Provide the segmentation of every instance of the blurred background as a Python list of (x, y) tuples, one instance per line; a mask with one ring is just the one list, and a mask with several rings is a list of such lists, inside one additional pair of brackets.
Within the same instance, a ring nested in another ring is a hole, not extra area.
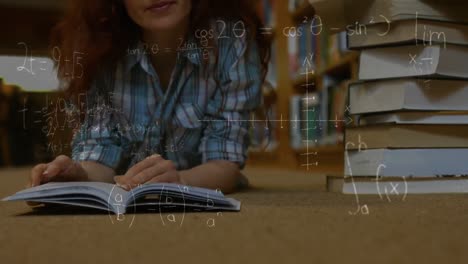
[[(250, 132), (254, 144), (249, 151), (248, 168), (274, 168), (332, 174), (343, 174), (343, 134), (346, 123), (351, 121), (346, 111), (347, 89), (349, 81), (357, 79), (357, 53), (346, 50), (346, 34), (342, 32), (327, 32), (320, 18), (314, 16), (314, 8), (305, 0), (256, 0), (257, 9), (266, 26), (260, 33), (272, 38), (272, 58), (268, 75), (263, 90), (266, 111), (252, 116), (254, 123)], [(68, 1), (50, 0), (0, 0), (0, 10), (2, 39), (0, 45), (0, 167), (24, 166), (47, 161), (60, 154), (69, 154), (73, 122), (65, 114), (65, 101), (59, 90), (53, 63), (60, 55), (60, 51), (49, 47), (48, 42), (51, 29), (60, 19)]]

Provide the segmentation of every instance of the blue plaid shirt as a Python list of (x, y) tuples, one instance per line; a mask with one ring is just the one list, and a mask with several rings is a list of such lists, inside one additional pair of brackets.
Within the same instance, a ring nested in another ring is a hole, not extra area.
[[(225, 160), (237, 163), (243, 168), (245, 163), (249, 142), (248, 133), (248, 122), (240, 121), (248, 119), (251, 111), (261, 104), (261, 66), (256, 45), (236, 36), (216, 40), (219, 54), (216, 71), (210, 70), (215, 63), (213, 59), (207, 64), (203, 64), (202, 59), (203, 53), (201, 49), (179, 50), (177, 62), (168, 89), (162, 89), (158, 76), (141, 44), (117, 64), (116, 71), (108, 71), (94, 81), (88, 95), (88, 109), (84, 122), (75, 134), (72, 143), (72, 158), (77, 161), (94, 161), (119, 171), (123, 171), (147, 157), (156, 153), (174, 162), (179, 170), (188, 169), (211, 160)], [(112, 91), (105, 91), (109, 87), (113, 87)], [(210, 50), (211, 58), (214, 51)]]

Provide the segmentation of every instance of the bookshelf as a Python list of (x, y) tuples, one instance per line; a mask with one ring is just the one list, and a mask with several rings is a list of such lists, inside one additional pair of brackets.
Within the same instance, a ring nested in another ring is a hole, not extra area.
[[(323, 35), (318, 35), (315, 49), (316, 53), (314, 58), (315, 66), (314, 70), (308, 70), (306, 74), (297, 74), (293, 77), (290, 73), (290, 57), (288, 53), (290, 43), (287, 36), (283, 35), (283, 29), (287, 27), (297, 27), (307, 18), (313, 18), (315, 14), (314, 9), (306, 0), (300, 3), (295, 10), (290, 10), (289, 1), (275, 1), (272, 10), (275, 21), (270, 27), (274, 29), (272, 53), (275, 59), (274, 69), (270, 69), (276, 71), (275, 89), (268, 88), (264, 92), (264, 104), (266, 108), (274, 107), (276, 112), (274, 132), (276, 136), (276, 141), (273, 147), (266, 149), (257, 149), (249, 151), (248, 165), (252, 167), (273, 167), (322, 173), (339, 174), (343, 173), (344, 165), (344, 145), (338, 141), (328, 144), (313, 145), (296, 148), (292, 147), (291, 140), (290, 122), (280, 120), (290, 120), (291, 109), (290, 101), (293, 96), (319, 92), (329, 89), (327, 85), (327, 79), (337, 77), (346, 80), (356, 80), (358, 69), (358, 53), (350, 51), (336, 59), (326, 64), (321, 61), (322, 52), (327, 49), (321, 46)], [(317, 154), (309, 157), (309, 163), (318, 162), (318, 166), (307, 166), (307, 153)]]

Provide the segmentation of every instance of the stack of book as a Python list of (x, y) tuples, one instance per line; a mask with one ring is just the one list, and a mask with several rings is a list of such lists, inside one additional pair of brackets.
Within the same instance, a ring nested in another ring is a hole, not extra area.
[(442, 193), (468, 193), (468, 33), (467, 16), (461, 14), (460, 10), (468, 10), (468, 1), (459, 1), (455, 4), (438, 3), (433, 1), (374, 0), (368, 7), (367, 17), (375, 17), (373, 21), (361, 18), (361, 22), (348, 29), (348, 44), (351, 49), (361, 49), (359, 73), (359, 81), (350, 85), (349, 90), (350, 113), (355, 117), (356, 122), (353, 127), (347, 127), (345, 135), (345, 180), (343, 193), (375, 194)]

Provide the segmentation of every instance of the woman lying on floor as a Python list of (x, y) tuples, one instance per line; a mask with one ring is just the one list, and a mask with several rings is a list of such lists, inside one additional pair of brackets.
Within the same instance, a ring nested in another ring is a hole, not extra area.
[[(232, 192), (247, 182), (240, 172), (244, 165), (248, 146), (248, 122), (231, 121), (249, 119), (249, 113), (261, 104), (261, 89), (269, 59), (269, 43), (262, 34), (256, 34), (262, 25), (255, 13), (250, 0), (226, 1), (208, 0), (75, 0), (66, 18), (59, 24), (54, 32), (53, 43), (62, 53), (57, 64), (59, 77), (71, 98), (88, 98), (81, 124), (75, 131), (72, 146), (72, 157), (60, 156), (50, 163), (37, 165), (32, 170), (30, 184), (35, 186), (51, 181), (93, 181), (114, 182), (127, 189), (146, 183), (177, 183)], [(72, 67), (66, 59), (74, 58)]]

